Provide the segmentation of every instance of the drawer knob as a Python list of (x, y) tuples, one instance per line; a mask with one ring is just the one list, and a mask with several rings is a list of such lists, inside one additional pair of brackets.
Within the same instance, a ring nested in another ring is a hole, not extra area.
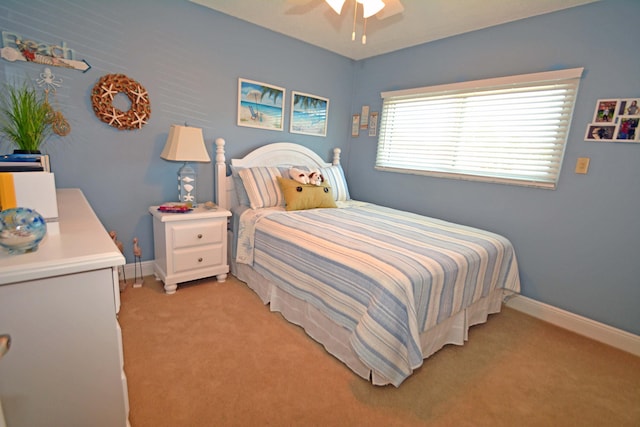
[(204, 236), (202, 234), (198, 234), (197, 237), (199, 239), (200, 239)]
[(198, 257), (198, 262), (202, 262), (203, 260), (203, 259), (201, 256), (199, 259)]

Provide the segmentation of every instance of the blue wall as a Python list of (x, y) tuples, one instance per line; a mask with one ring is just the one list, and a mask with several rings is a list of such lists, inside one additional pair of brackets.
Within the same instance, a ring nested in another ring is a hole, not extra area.
[[(86, 73), (60, 68), (50, 68), (63, 82), (52, 103), (60, 107), (73, 128), (68, 138), (53, 138), (43, 149), (50, 155), (58, 187), (81, 187), (107, 229), (115, 229), (125, 245), (127, 261), (132, 262), (131, 239), (139, 236), (145, 261), (153, 257), (153, 236), (148, 206), (176, 199), (175, 174), (180, 165), (159, 158), (171, 123), (202, 127), (210, 156), (214, 159), (214, 139), (226, 138), (228, 157), (239, 156), (267, 142), (295, 141), (313, 149), (328, 160), (333, 146), (341, 146), (352, 197), (497, 231), (513, 240), (519, 259), (524, 295), (636, 334), (640, 333), (640, 264), (637, 253), (640, 230), (636, 220), (640, 207), (640, 144), (584, 142), (583, 138), (597, 99), (640, 96), (638, 85), (640, 1), (608, 0), (471, 33), (356, 62), (182, 0), (68, 0), (63, 3), (40, 0), (4, 0), (0, 5), (0, 29), (46, 43), (66, 42), (79, 59), (86, 59), (93, 68)], [(350, 118), (365, 104), (380, 112), (380, 91), (573, 67), (585, 67), (558, 189), (554, 191), (378, 172), (373, 169), (377, 140), (364, 134), (350, 139)], [(289, 134), (288, 108), (283, 133), (236, 126), (238, 77), (265, 82), (286, 88), (288, 105), (292, 89), (330, 98), (328, 134), (326, 138)], [(149, 123), (137, 131), (120, 131), (99, 121), (94, 115), (89, 97), (93, 85), (105, 74), (122, 73), (140, 82), (150, 93), (152, 113)], [(45, 66), (0, 60), (0, 81), (39, 77)], [(213, 164), (198, 164), (200, 200), (213, 198)], [(591, 157), (589, 175), (576, 175), (573, 171), (577, 157)], [(0, 154), (13, 148), (0, 141)]]
[[(125, 247), (127, 262), (133, 263), (132, 238), (138, 236), (143, 252), (142, 260), (153, 259), (152, 221), (147, 207), (177, 199), (177, 171), (181, 164), (159, 158), (171, 124), (187, 124), (202, 128), (210, 158), (215, 159), (215, 138), (225, 137), (228, 158), (243, 155), (264, 143), (295, 140), (330, 160), (333, 146), (341, 146), (346, 161), (352, 89), (352, 61), (329, 52), (183, 0), (69, 0), (62, 2), (35, 0), (3, 0), (0, 4), (0, 30), (19, 34), (28, 39), (53, 44), (64, 42), (74, 51), (77, 60), (86, 60), (92, 67), (87, 73), (50, 66), (56, 78), (64, 80), (51, 104), (59, 106), (72, 126), (71, 134), (65, 138), (53, 137), (42, 149), (50, 155), (57, 187), (80, 187), (106, 228), (116, 230)], [(149, 122), (141, 130), (121, 131), (102, 122), (94, 115), (90, 99), (91, 90), (100, 77), (113, 73), (122, 73), (142, 84), (150, 94), (151, 114)], [(237, 126), (238, 77), (286, 88), (284, 132)], [(291, 90), (330, 98), (327, 138), (288, 133)], [(0, 82), (38, 78), (46, 66), (38, 64), (0, 60)], [(198, 196), (200, 201), (213, 200), (213, 164), (195, 163), (199, 177)], [(0, 154), (14, 150), (7, 141), (1, 141)]]
[[(519, 260), (523, 295), (634, 333), (640, 333), (640, 255), (640, 144), (584, 142), (586, 126), (592, 120), (597, 99), (640, 97), (640, 57), (637, 46), (640, 35), (640, 27), (634, 23), (640, 18), (640, 1), (607, 0), (418, 46), (356, 63), (355, 95), (352, 113), (358, 113), (362, 105), (369, 105), (372, 111), (381, 111), (380, 92), (392, 90), (584, 66), (584, 70), (558, 187), (556, 191), (374, 171), (376, 139), (362, 134), (351, 142), (347, 172), (351, 193), (354, 197), (487, 229), (506, 235), (514, 243)], [(577, 157), (591, 157), (588, 175), (574, 174)]]

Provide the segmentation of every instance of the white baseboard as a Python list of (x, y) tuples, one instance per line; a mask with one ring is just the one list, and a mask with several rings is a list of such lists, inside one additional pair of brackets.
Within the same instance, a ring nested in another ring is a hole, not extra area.
[[(124, 280), (126, 278), (127, 283), (133, 283), (136, 273), (135, 265), (132, 263), (124, 266), (124, 277), (123, 277), (121, 268), (119, 268), (119, 274), (120, 280)], [(153, 260), (142, 262), (137, 266), (137, 276), (141, 277), (155, 274), (154, 273), (153, 268)]]
[(520, 295), (509, 298), (506, 304), (507, 306), (524, 313), (576, 333), (625, 351), (640, 357), (640, 336), (603, 324), (592, 320), (534, 300)]

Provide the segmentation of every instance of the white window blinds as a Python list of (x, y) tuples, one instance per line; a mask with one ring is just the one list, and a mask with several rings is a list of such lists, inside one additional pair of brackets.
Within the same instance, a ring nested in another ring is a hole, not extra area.
[(507, 77), (382, 93), (383, 103), (376, 165), (376, 169), (400, 172), (526, 185), (555, 189), (559, 175), (582, 69), (582, 68)]

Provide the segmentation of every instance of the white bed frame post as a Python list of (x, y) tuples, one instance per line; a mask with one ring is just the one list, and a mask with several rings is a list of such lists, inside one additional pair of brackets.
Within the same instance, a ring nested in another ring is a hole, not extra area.
[(226, 190), (225, 179), (226, 181), (226, 166), (224, 146), (226, 141), (222, 138), (217, 138), (215, 141), (216, 146), (215, 169), (215, 200), (218, 205), (225, 209), (229, 209), (230, 205), (229, 196)]
[(335, 166), (339, 165), (340, 163), (341, 149), (339, 148), (334, 148), (333, 151), (333, 157), (332, 164)]

